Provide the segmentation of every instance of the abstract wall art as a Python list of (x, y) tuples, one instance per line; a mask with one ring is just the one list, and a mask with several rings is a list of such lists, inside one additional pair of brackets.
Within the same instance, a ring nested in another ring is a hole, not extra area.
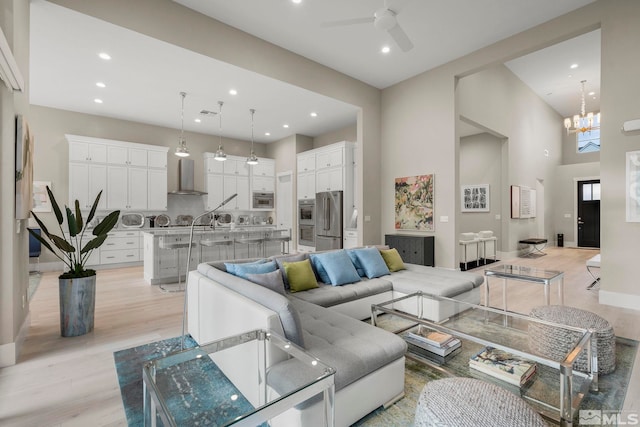
[(434, 174), (416, 176), (399, 178), (395, 178), (395, 229), (404, 230), (434, 231)]

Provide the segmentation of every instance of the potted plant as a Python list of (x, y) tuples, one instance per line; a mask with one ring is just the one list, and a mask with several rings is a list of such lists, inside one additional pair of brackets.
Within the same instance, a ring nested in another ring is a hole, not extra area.
[(62, 226), (65, 218), (50, 189), (47, 185), (47, 192), (60, 229), (60, 235), (52, 234), (32, 210), (32, 215), (40, 227), (42, 234), (38, 234), (30, 229), (28, 231), (58, 258), (63, 261), (68, 270), (59, 276), (60, 325), (62, 336), (67, 337), (83, 335), (92, 331), (94, 324), (96, 270), (86, 269), (85, 265), (92, 251), (100, 247), (106, 241), (108, 232), (116, 225), (120, 214), (119, 210), (109, 214), (89, 232), (87, 229), (94, 217), (102, 192), (98, 194), (84, 223), (78, 199), (75, 203), (75, 214), (69, 207), (65, 206), (68, 241)]

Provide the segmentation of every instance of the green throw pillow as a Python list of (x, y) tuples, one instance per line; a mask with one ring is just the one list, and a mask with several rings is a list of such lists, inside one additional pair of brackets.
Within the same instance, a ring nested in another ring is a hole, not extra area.
[(393, 272), (405, 269), (402, 259), (397, 250), (395, 248), (391, 249), (385, 250), (380, 250), (381, 255), (388, 267), (390, 272)]
[(309, 259), (304, 259), (306, 260), (295, 262), (283, 262), (283, 264), (291, 292), (297, 292), (319, 287)]

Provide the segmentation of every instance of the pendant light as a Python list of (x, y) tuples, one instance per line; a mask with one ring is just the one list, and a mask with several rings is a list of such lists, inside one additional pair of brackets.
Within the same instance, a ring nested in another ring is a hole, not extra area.
[(257, 165), (258, 163), (258, 159), (254, 152), (254, 117), (255, 109), (250, 109), (251, 119), (251, 149), (250, 156), (247, 158), (246, 163), (250, 165)]
[(179, 144), (175, 151), (175, 155), (181, 157), (188, 157), (190, 154), (188, 149), (186, 145), (186, 140), (184, 137), (184, 100), (186, 96), (186, 92), (180, 92), (182, 100), (181, 121), (181, 134), (179, 140)]
[(225, 161), (227, 160), (227, 156), (223, 150), (222, 143), (222, 109), (223, 103), (222, 101), (218, 101), (219, 109), (219, 146), (216, 152), (215, 151), (214, 159), (218, 161)]

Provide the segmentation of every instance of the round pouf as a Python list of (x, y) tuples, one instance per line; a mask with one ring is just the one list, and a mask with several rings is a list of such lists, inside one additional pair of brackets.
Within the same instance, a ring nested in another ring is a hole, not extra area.
[(510, 427), (517, 426), (540, 427), (548, 427), (541, 416), (522, 399), (514, 394), (496, 385), (472, 378), (448, 378), (428, 382), (423, 389), (418, 401), (414, 423), (415, 427), (439, 426), (476, 427)]
[[(613, 329), (607, 320), (591, 312), (573, 307), (556, 305), (534, 307), (530, 313), (531, 317), (551, 322), (582, 328), (594, 330), (597, 343), (597, 361), (599, 374), (607, 374), (615, 371), (615, 337)], [(530, 351), (553, 360), (560, 361), (564, 359), (581, 335), (579, 332), (561, 329), (552, 326), (531, 322), (529, 326), (529, 341)], [(585, 349), (575, 361), (573, 368), (586, 373), (588, 365), (587, 353)]]

